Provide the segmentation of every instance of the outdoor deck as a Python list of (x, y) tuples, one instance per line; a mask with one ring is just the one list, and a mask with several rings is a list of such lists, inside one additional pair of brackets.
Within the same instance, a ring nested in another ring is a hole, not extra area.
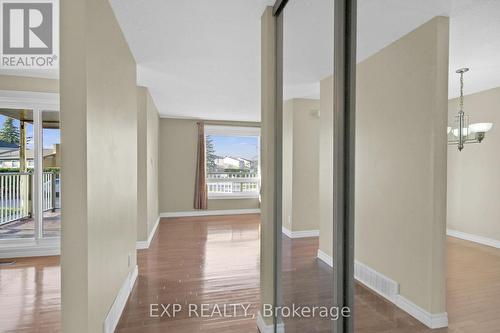
[[(34, 185), (34, 178), (31, 172), (8, 172), (4, 173), (0, 173), (0, 240), (12, 239), (35, 238), (35, 229), (36, 219), (34, 219), (33, 202), (37, 196), (33, 191)], [(43, 210), (42, 237), (60, 237), (60, 191), (59, 174), (56, 172), (42, 172), (42, 187), (39, 194), (42, 200), (41, 210)]]
[[(9, 239), (30, 238), (34, 238), (34, 233), (35, 227), (33, 218), (25, 218), (13, 221), (0, 226), (0, 239)], [(50, 211), (44, 212), (43, 219), (43, 237), (60, 237), (60, 209), (56, 209), (54, 212)]]

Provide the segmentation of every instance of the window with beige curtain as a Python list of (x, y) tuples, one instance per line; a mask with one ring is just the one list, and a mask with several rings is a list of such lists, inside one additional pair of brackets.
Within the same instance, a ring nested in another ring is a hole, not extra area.
[(260, 128), (256, 127), (228, 126), (218, 125), (205, 125), (206, 179), (209, 199), (258, 198), (260, 189)]
[(205, 147), (206, 149), (204, 124), (200, 122), (198, 124), (197, 122), (198, 132), (197, 163), (196, 176), (195, 190), (194, 207), (195, 209), (206, 210), (208, 206), (208, 200), (206, 180), (206, 154)]

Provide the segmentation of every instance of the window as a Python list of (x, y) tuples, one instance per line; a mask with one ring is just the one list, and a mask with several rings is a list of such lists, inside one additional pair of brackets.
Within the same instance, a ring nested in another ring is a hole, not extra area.
[(209, 199), (219, 199), (258, 198), (260, 190), (260, 129), (256, 127), (245, 127), (223, 126), (205, 125), (206, 145), (206, 178), (208, 189), (208, 195)]

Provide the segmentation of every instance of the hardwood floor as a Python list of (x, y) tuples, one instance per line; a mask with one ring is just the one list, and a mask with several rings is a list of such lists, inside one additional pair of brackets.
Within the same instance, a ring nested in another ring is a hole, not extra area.
[[(0, 266), (0, 332), (5, 333), (51, 333), (60, 332), (60, 306), (61, 302), (60, 281), (60, 270), (59, 257), (17, 258), (15, 265), (7, 266)], [(7, 261), (2, 258), (1, 262)]]
[[(283, 305), (289, 306), (293, 304), (311, 306), (332, 306), (332, 289), (333, 271), (330, 266), (315, 258), (319, 246), (318, 238), (291, 239), (285, 236), (282, 241), (283, 253), (283, 266), (281, 279), (283, 288)], [(355, 289), (355, 331), (359, 333), (406, 332), (427, 332), (427, 328), (419, 322), (401, 310), (356, 282)], [(332, 331), (330, 319), (317, 318), (284, 319), (285, 333), (299, 333), (303, 332), (314, 333), (328, 333)]]
[[(161, 223), (150, 248), (138, 253), (139, 276), (118, 326), (116, 333), (194, 332), (257, 332), (254, 317), (259, 307), (259, 215), (240, 215), (193, 218), (175, 218)], [(492, 333), (500, 330), (500, 250), (448, 237), (448, 299), (449, 329), (430, 330), (402, 311), (360, 285), (356, 286), (356, 312), (355, 321), (357, 333), (426, 333), (430, 332), (467, 333)], [(19, 258), (14, 266), (0, 266), (0, 332), (47, 333), (60, 332), (60, 278), (58, 257)], [(291, 240), (285, 237), (283, 241), (283, 273), (282, 278), (284, 303), (329, 305), (331, 296), (331, 268), (316, 259), (317, 237)], [(157, 318), (149, 316), (150, 304), (175, 303), (214, 304), (237, 303), (250, 304), (249, 317), (244, 317), (241, 309), (235, 318), (187, 318), (187, 312), (180, 313), (174, 318)], [(316, 319), (285, 320), (286, 333), (330, 332), (330, 320)]]
[[(355, 290), (355, 333), (489, 333), (500, 332), (500, 250), (451, 237), (447, 238), (447, 309), (449, 320), (448, 328), (431, 330), (392, 304), (360, 284), (356, 283)], [(283, 285), (283, 304), (288, 306), (292, 303), (308, 305), (325, 306), (331, 305), (332, 280), (332, 268), (314, 258), (318, 247), (318, 238), (291, 239), (283, 237), (283, 253), (291, 254), (283, 257), (282, 281)], [(284, 320), (286, 333), (313, 332), (331, 332), (330, 322), (317, 319)]]
[(449, 237), (447, 244), (448, 265), (447, 284), (447, 307), (449, 318), (449, 332), (467, 333), (472, 332), (500, 332), (500, 249), (480, 245), (455, 238)]
[[(172, 218), (161, 223), (151, 246), (148, 250), (138, 251), (139, 277), (118, 326), (117, 333), (160, 332), (192, 333), (197, 332), (232, 332), (237, 333), (258, 332), (255, 319), (252, 315), (256, 314), (260, 303), (259, 284), (260, 279), (259, 272), (260, 259), (259, 238), (259, 214), (247, 215), (201, 217), (195, 218)], [(150, 318), (149, 313), (151, 303), (170, 304), (180, 303), (185, 305), (191, 303), (200, 305), (204, 303), (217, 304), (250, 304), (247, 318), (241, 313), (236, 318), (224, 318), (217, 316), (213, 318), (188, 318), (188, 311), (183, 311), (174, 318)]]

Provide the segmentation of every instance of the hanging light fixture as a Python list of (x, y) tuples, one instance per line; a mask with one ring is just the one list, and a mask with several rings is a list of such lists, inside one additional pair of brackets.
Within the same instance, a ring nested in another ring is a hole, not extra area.
[(459, 151), (462, 151), (464, 144), (473, 143), (481, 143), (485, 137), (485, 133), (492, 129), (493, 123), (479, 123), (469, 124), (469, 116), (464, 113), (463, 106), (464, 97), (463, 94), (463, 76), (470, 68), (461, 68), (455, 72), (460, 75), (460, 87), (459, 110), (455, 118), (455, 127), (448, 126), (447, 130), (448, 138), (448, 145), (457, 145)]

